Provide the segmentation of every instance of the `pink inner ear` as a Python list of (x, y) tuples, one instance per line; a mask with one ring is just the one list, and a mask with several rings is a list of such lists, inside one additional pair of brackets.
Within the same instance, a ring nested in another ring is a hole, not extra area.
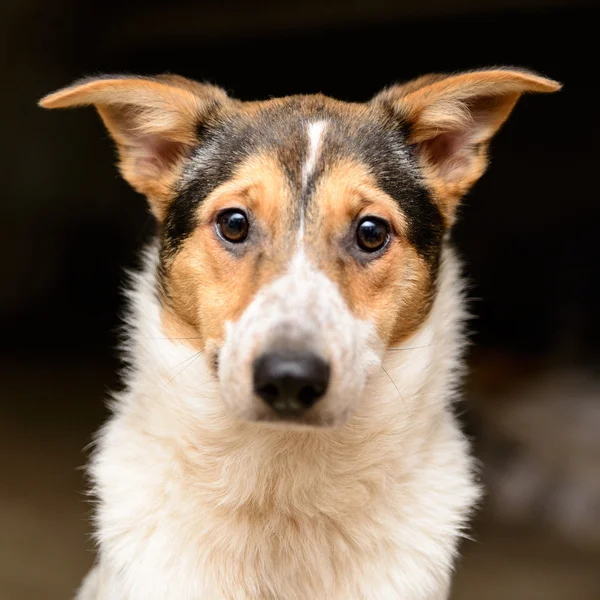
[(473, 144), (476, 137), (470, 129), (462, 130), (442, 133), (420, 144), (421, 152), (423, 152), (428, 162), (434, 166), (441, 177), (450, 181), (461, 179), (469, 168), (471, 159), (474, 153)]
[(465, 108), (468, 116), (461, 122), (457, 122), (452, 129), (438, 133), (432, 130), (433, 137), (420, 143), (419, 148), (427, 162), (436, 170), (437, 174), (449, 183), (455, 183), (463, 179), (470, 179), (474, 173), (477, 177), (481, 174), (475, 161), (482, 143), (486, 144), (507, 116), (517, 99), (516, 94), (508, 95), (476, 97), (462, 103), (461, 113)]
[(184, 144), (177, 142), (165, 139), (157, 135), (143, 135), (135, 138), (135, 141), (131, 144), (130, 149), (134, 157), (134, 162), (135, 168), (139, 175), (143, 175), (147, 177), (154, 177), (159, 176), (161, 172), (173, 165), (184, 153)]
[(439, 133), (419, 144), (420, 148), (426, 159), (436, 170), (439, 175), (449, 182), (453, 183), (470, 176), (470, 171), (474, 166), (474, 161), (477, 156), (480, 145), (488, 141), (500, 125), (507, 111), (503, 110), (513, 102), (505, 97), (480, 97), (471, 100), (466, 106), (469, 117), (461, 124), (457, 124), (455, 129)]

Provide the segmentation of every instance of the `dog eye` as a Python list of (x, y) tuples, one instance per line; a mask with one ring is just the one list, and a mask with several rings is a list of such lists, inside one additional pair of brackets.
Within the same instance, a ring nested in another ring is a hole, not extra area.
[(242, 211), (235, 209), (231, 209), (220, 214), (217, 218), (217, 224), (220, 235), (226, 240), (233, 243), (241, 243), (248, 237), (249, 224), (247, 216)]
[(389, 225), (384, 221), (376, 217), (365, 217), (358, 225), (356, 234), (358, 246), (365, 252), (374, 252), (383, 248), (386, 244), (389, 238)]

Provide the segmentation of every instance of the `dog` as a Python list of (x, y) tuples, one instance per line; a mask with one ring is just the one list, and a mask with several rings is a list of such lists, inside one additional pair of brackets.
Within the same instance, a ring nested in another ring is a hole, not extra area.
[(488, 144), (523, 93), (558, 91), (560, 83), (517, 68), (495, 68), (447, 75), (430, 75), (387, 88), (367, 103), (344, 103), (319, 94), (242, 103), (217, 87), (168, 74), (155, 77), (107, 76), (85, 79), (41, 99), (40, 105), (50, 109), (94, 104), (117, 146), (122, 176), (147, 199), (159, 231), (131, 285), (125, 390), (113, 399), (113, 415), (99, 433), (89, 470), (98, 502), (94, 525), (99, 557), (77, 593), (78, 600), (447, 600), (457, 548), (480, 493), (470, 449), (452, 413), (463, 365), (465, 307), (459, 264), (448, 239), (460, 199), (486, 169)]

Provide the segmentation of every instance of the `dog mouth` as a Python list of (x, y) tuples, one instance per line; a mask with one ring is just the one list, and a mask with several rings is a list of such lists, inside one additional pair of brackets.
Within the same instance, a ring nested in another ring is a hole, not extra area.
[(287, 413), (266, 410), (254, 414), (246, 420), (262, 424), (276, 428), (297, 429), (325, 429), (337, 427), (344, 424), (347, 420), (347, 415), (338, 416), (325, 412), (308, 411), (297, 413), (293, 412)]

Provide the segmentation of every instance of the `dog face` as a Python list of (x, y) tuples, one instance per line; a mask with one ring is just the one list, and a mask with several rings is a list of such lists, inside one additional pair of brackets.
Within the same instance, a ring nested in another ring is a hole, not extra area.
[(487, 144), (524, 91), (556, 91), (558, 83), (518, 70), (488, 70), (452, 76), (430, 76), (387, 89), (367, 104), (344, 103), (317, 94), (246, 103), (231, 99), (220, 89), (173, 76), (150, 78), (103, 78), (84, 81), (44, 98), (41, 105), (52, 108), (94, 103), (118, 145), (123, 176), (147, 198), (160, 224), (160, 264), (157, 276), (165, 330), (172, 338), (186, 338), (206, 354), (220, 380), (223, 401), (239, 418), (299, 425), (339, 425), (353, 413), (370, 372), (387, 348), (405, 340), (423, 324), (435, 296), (436, 271), (445, 234), (452, 223), (458, 201), (485, 169)]
[[(279, 420), (286, 411), (295, 423), (340, 423), (350, 414), (371, 368), (387, 344), (404, 338), (422, 322), (429, 306), (443, 227), (442, 216), (418, 180), (418, 172), (400, 135), (389, 129), (377, 111), (318, 97), (288, 99), (240, 109), (213, 127), (206, 140), (189, 159), (176, 203), (185, 201), (190, 211), (184, 214), (168, 213), (163, 255), (165, 297), (177, 315), (184, 315), (217, 354), (223, 398), (238, 414), (250, 419)], [(205, 185), (204, 173), (217, 173), (226, 167), (225, 182), (203, 193), (197, 187)], [(401, 176), (394, 183), (385, 178), (392, 170)], [(187, 234), (168, 232), (175, 222)], [(393, 196), (403, 198), (411, 208), (404, 208)], [(280, 372), (290, 389), (278, 382)]]

